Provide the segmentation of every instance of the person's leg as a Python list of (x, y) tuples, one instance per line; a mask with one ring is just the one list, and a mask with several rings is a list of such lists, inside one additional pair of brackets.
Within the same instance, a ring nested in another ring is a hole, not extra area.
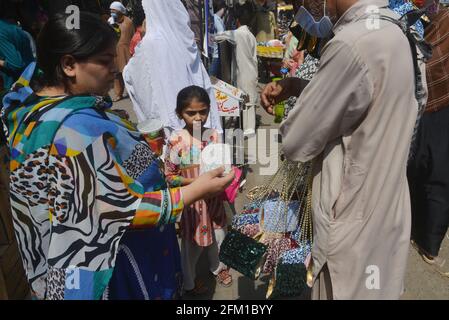
[(120, 89), (121, 91), (120, 90), (121, 97), (125, 97), (125, 85), (123, 75), (121, 72), (119, 80), (120, 84)]
[(113, 101), (118, 101), (122, 99), (123, 98), (124, 88), (124, 81), (121, 73), (120, 73), (116, 75), (116, 79), (114, 81), (114, 87), (115, 97)]
[(195, 289), (196, 267), (197, 263), (202, 252), (203, 248), (198, 246), (192, 241), (183, 239), (181, 241), (181, 262), (183, 274), (184, 284), (184, 291), (190, 291)]
[(424, 214), (427, 216), (422, 220), (424, 232), (418, 241), (418, 244), (433, 257), (438, 257), (442, 242), (447, 232), (449, 225), (449, 131), (449, 127), (447, 124), (449, 120), (449, 107), (442, 110), (428, 115), (429, 121), (427, 130), (428, 132), (429, 159), (430, 174), (424, 184), (425, 200)]
[(221, 77), (221, 65), (220, 58), (213, 58), (212, 61), (210, 68), (210, 75), (220, 79)]
[(217, 280), (218, 284), (225, 286), (228, 286), (232, 284), (232, 277), (229, 273), (229, 269), (226, 265), (219, 261), (219, 251), (224, 239), (226, 235), (226, 227), (224, 228), (214, 229), (214, 241), (212, 245), (207, 248), (207, 250), (211, 273), (215, 275)]
[(426, 217), (426, 195), (424, 186), (429, 177), (429, 156), (426, 136), (428, 124), (428, 120), (425, 114), (422, 119), (421, 124), (416, 138), (415, 157), (408, 162), (407, 174), (410, 192), (412, 215), (412, 224), (411, 239), (415, 242), (422, 243), (423, 235), (426, 231), (424, 228)]
[(226, 234), (226, 230), (224, 229), (214, 229), (214, 238), (215, 238), (213, 243), (211, 246), (207, 247), (207, 251), (210, 268), (210, 271), (215, 275), (216, 275), (221, 271), (225, 269), (226, 269), (226, 265), (225, 265), (219, 261), (219, 249), (224, 239)]
[(332, 283), (329, 270), (327, 264), (326, 264), (318, 275), (316, 280), (314, 284), (313, 284), (311, 296), (312, 300), (333, 300), (333, 290)]
[(416, 159), (409, 168), (409, 176), (412, 204), (413, 223), (412, 234), (412, 243), (425, 262), (433, 266), (441, 274), (449, 277), (449, 262), (439, 255), (440, 248), (449, 226), (449, 168), (447, 164), (449, 160), (449, 128), (446, 124), (449, 120), (449, 108), (433, 113), (426, 113), (423, 117), (420, 130), (419, 145)]

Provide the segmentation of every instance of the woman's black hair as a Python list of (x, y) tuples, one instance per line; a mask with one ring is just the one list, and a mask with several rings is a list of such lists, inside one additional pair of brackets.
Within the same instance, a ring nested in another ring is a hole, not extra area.
[(177, 97), (176, 114), (181, 115), (184, 109), (188, 107), (192, 102), (192, 101), (196, 100), (201, 103), (203, 103), (210, 107), (211, 101), (209, 96), (206, 90), (198, 86), (193, 85), (185, 88), (180, 91)]
[(38, 80), (39, 87), (48, 86), (55, 86), (62, 85), (66, 86), (67, 82), (67, 78), (64, 72), (61, 63), (62, 56), (69, 55), (73, 56), (76, 60), (81, 61), (102, 52), (116, 43), (117, 39), (117, 35), (113, 28), (106, 23), (97, 15), (81, 11), (80, 14), (79, 28), (73, 28), (67, 23), (71, 21), (68, 15), (61, 13), (56, 14), (50, 18), (41, 31), (37, 40), (37, 58), (38, 66), (43, 73)]
[(18, 9), (17, 4), (14, 3), (10, 0), (0, 0), (0, 19), (11, 20), (15, 22), (18, 20)]

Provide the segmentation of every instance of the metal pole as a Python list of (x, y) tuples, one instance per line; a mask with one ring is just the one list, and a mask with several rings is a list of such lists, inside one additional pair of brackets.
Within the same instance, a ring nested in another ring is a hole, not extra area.
[[(201, 46), (200, 51), (203, 52), (204, 44), (204, 38), (203, 27), (204, 22), (203, 13), (203, 7), (204, 5), (203, 0), (198, 0), (200, 23), (200, 44)], [(203, 55), (201, 54), (202, 59), (203, 59)]]

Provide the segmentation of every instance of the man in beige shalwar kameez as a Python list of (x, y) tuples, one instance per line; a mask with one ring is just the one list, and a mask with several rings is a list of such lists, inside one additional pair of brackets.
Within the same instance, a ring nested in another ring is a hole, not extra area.
[[(312, 293), (313, 299), (398, 299), (404, 290), (403, 283), (406, 270), (410, 239), (411, 219), (410, 199), (406, 175), (406, 167), (412, 135), (418, 111), (418, 103), (415, 97), (414, 69), (409, 42), (399, 27), (391, 22), (380, 20), (378, 28), (372, 28), (374, 22), (366, 20), (369, 6), (387, 7), (387, 0), (328, 0), (327, 9), (335, 14), (333, 31), (335, 36), (323, 50), (318, 72), (301, 94), (294, 109), (281, 127), (284, 154), (288, 159), (304, 162), (316, 159), (313, 192), (314, 246), (312, 251), (314, 283)], [(295, 91), (298, 96), (301, 83), (296, 79), (288, 79), (278, 85), (270, 84), (262, 94), (263, 103), (268, 112), (272, 112), (272, 105)], [(380, 9), (381, 14), (399, 18), (389, 9)]]

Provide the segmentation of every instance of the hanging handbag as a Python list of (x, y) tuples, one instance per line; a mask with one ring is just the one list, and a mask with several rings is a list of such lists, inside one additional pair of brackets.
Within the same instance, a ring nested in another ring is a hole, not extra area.
[(239, 229), (247, 225), (250, 225), (259, 224), (260, 220), (260, 215), (257, 213), (252, 213), (250, 214), (240, 214), (233, 217), (232, 222), (231, 224), (233, 229)]
[(277, 265), (275, 273), (270, 281), (269, 286), (266, 297), (267, 299), (271, 299), (279, 297), (298, 297), (302, 295), (304, 291), (308, 288), (307, 283), (307, 270), (304, 264), (300, 263), (294, 264), (287, 264), (282, 262)]
[(298, 229), (299, 221), (298, 222), (299, 215), (300, 205), (299, 201), (291, 201), (287, 204), (277, 198), (266, 201), (263, 205), (264, 221), (264, 230), (271, 232), (293, 232)]
[(280, 256), (268, 287), (266, 298), (271, 299), (279, 297), (300, 297), (308, 287), (308, 283), (312, 283), (310, 282), (312, 275), (311, 271), (313, 266), (309, 262), (311, 258), (311, 245), (313, 240), (312, 229), (311, 208), (312, 186), (312, 179), (310, 175), (308, 179), (306, 200), (299, 224), (300, 224), (299, 230), (295, 232), (298, 245), (295, 249), (284, 251)]
[(267, 251), (265, 262), (262, 269), (262, 273), (267, 274), (271, 274), (275, 269), (278, 263), (278, 261), (282, 254), (296, 247), (297, 245), (295, 241), (287, 237), (284, 236), (282, 237), (263, 240), (261, 241), (268, 246)]
[[(280, 256), (285, 252), (292, 249), (297, 247), (298, 245), (294, 240), (290, 238), (288, 234), (284, 232), (273, 232), (267, 230), (266, 218), (267, 210), (262, 210), (261, 215), (261, 220), (260, 227), (263, 234), (260, 241), (268, 246), (267, 251), (266, 257), (264, 265), (262, 269), (262, 273), (267, 274), (271, 274), (275, 269), (278, 262)], [(272, 230), (280, 230), (280, 221), (279, 217), (275, 217), (272, 221), (272, 223), (270, 226)]]
[(249, 224), (251, 225), (246, 225), (238, 229), (241, 233), (249, 237), (253, 238), (261, 232), (259, 224)]
[(259, 278), (264, 263), (267, 246), (259, 242), (255, 239), (244, 235), (236, 230), (231, 230), (226, 236), (220, 248), (219, 260), (229, 267), (234, 269), (250, 279), (255, 280)]
[(298, 297), (302, 295), (306, 289), (308, 289), (311, 282), (312, 273), (311, 272), (312, 265), (309, 266), (309, 262), (311, 258), (311, 247), (310, 242), (297, 248), (284, 252), (279, 259), (276, 269), (270, 281), (266, 297), (267, 299), (292, 297)]

